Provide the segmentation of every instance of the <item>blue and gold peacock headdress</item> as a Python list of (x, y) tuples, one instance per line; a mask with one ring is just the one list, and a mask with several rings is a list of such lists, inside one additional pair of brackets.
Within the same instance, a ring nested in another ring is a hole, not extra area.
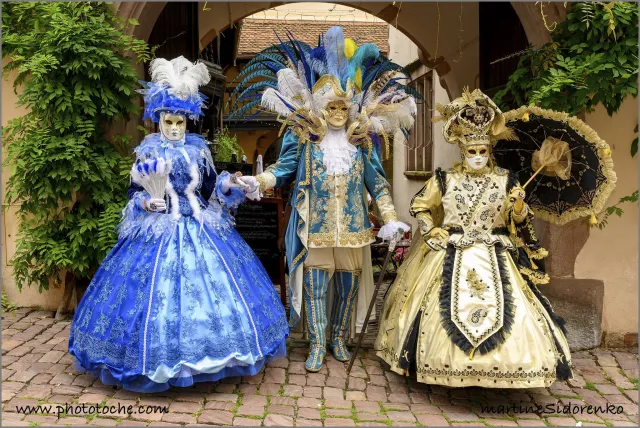
[(349, 108), (348, 137), (352, 144), (378, 148), (383, 145), (388, 158), (389, 136), (394, 136), (398, 129), (406, 136), (413, 125), (416, 112), (416, 99), (423, 100), (417, 92), (402, 82), (409, 79), (408, 73), (399, 66), (383, 56), (376, 45), (369, 43), (359, 46), (351, 39), (344, 37), (342, 28), (337, 26), (331, 28), (318, 38), (318, 46), (314, 48), (303, 42), (294, 39), (292, 34), (288, 32), (288, 41), (284, 42), (278, 37), (280, 42), (258, 53), (243, 69), (234, 81), (239, 81), (230, 99), (237, 98), (230, 108), (230, 119), (240, 118), (255, 109), (277, 113), (282, 121), (281, 133), (288, 125), (299, 138), (300, 143), (321, 141), (327, 129), (325, 107), (331, 101), (344, 101)]

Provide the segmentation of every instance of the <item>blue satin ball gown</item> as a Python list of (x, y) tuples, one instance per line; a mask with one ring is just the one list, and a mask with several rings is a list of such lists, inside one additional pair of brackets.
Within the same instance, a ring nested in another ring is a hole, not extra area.
[(220, 183), (228, 174), (216, 175), (208, 147), (199, 135), (187, 134), (185, 140), (175, 143), (165, 141), (157, 134), (150, 134), (136, 150), (137, 162), (161, 157), (173, 164), (166, 187), (167, 213), (149, 213), (143, 210), (142, 201), (150, 195), (134, 182), (129, 189), (130, 202), (124, 210), (118, 242), (98, 269), (74, 316), (70, 332), (69, 351), (75, 357), (78, 368), (89, 372), (107, 385), (119, 385), (129, 390), (144, 392), (159, 392), (174, 386), (189, 386), (201, 381), (215, 381), (228, 376), (255, 375), (269, 360), (286, 355), (285, 343), (289, 330), (284, 310), (271, 281), (259, 260), (233, 227), (233, 219), (228, 211), (244, 201), (244, 194), (237, 188), (223, 194)]

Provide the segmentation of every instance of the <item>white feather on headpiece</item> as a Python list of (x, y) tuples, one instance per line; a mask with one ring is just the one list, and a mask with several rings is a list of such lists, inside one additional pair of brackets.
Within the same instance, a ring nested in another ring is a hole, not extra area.
[(153, 82), (159, 85), (168, 86), (170, 93), (182, 99), (186, 99), (197, 95), (199, 87), (208, 83), (210, 79), (209, 73), (207, 67), (202, 63), (194, 64), (182, 56), (169, 61), (163, 58), (154, 59), (150, 64), (150, 72)]

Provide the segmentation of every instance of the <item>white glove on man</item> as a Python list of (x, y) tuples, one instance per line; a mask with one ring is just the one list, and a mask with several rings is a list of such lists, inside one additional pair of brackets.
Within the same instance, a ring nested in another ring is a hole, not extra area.
[(389, 241), (395, 245), (397, 243), (402, 240), (405, 233), (410, 230), (410, 226), (402, 222), (398, 221), (391, 221), (380, 228), (378, 233), (378, 237), (385, 241)]
[(246, 193), (248, 194), (256, 192), (259, 188), (259, 183), (255, 177), (253, 176), (241, 176), (243, 177), (239, 177), (239, 181), (243, 182), (244, 184), (248, 186)]
[(153, 212), (161, 212), (166, 211), (167, 208), (166, 203), (164, 199), (155, 198), (151, 198), (149, 199), (144, 201), (143, 203), (146, 209), (147, 210)]

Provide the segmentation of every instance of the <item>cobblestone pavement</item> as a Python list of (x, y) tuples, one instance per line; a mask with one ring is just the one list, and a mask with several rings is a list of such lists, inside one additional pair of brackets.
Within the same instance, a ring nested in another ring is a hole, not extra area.
[[(347, 378), (345, 366), (330, 357), (320, 374), (307, 374), (304, 368), (306, 346), (303, 342), (291, 341), (288, 358), (271, 363), (262, 374), (247, 378), (229, 378), (220, 383), (205, 383), (186, 389), (174, 389), (158, 394), (138, 394), (107, 386), (85, 374), (77, 374), (66, 351), (70, 321), (55, 322), (51, 312), (20, 309), (4, 316), (2, 336), (2, 426), (70, 425), (120, 426), (171, 425), (302, 426), (463, 426), (574, 426), (581, 420), (583, 425), (638, 426), (638, 361), (636, 352), (603, 349), (573, 354), (576, 378), (567, 383), (557, 382), (549, 389), (495, 390), (475, 388), (453, 389), (419, 384), (390, 372), (370, 351), (363, 352), (360, 362)], [(167, 406), (169, 413), (99, 415), (87, 408), (85, 414), (20, 414), (16, 406), (55, 405), (74, 404), (78, 408), (83, 404)], [(621, 409), (623, 413), (577, 414), (490, 414), (481, 407), (554, 405), (564, 406), (597, 406)]]

